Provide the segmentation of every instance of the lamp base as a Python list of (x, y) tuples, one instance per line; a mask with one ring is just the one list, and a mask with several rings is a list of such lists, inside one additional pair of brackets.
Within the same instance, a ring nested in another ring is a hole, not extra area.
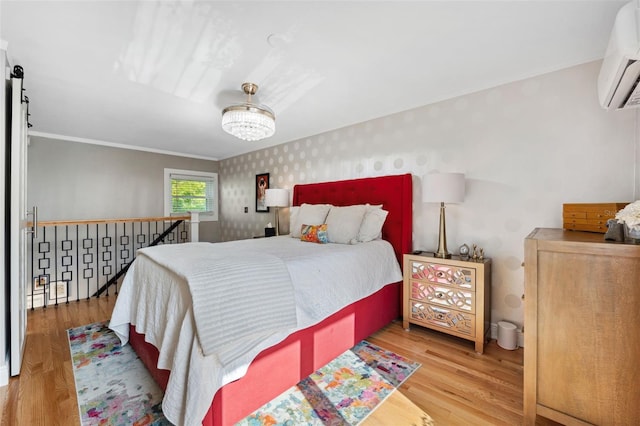
[(446, 237), (445, 214), (445, 206), (444, 202), (441, 202), (440, 212), (439, 235), (438, 250), (434, 253), (434, 257), (447, 259), (451, 258), (451, 253), (448, 252), (446, 242)]
[(435, 253), (434, 252), (433, 257), (445, 259), (450, 259), (452, 258), (452, 254), (450, 253)]
[(436, 257), (440, 259), (451, 259), (451, 253), (433, 253), (433, 257)]

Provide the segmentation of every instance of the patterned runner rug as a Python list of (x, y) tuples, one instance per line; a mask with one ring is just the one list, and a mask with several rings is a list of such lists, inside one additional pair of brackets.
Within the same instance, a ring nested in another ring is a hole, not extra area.
[(362, 421), (383, 401), (413, 373), (419, 368), (420, 364), (381, 348), (366, 341), (362, 341), (353, 348), (347, 351), (244, 419), (237, 424), (242, 426), (275, 425), (317, 425), (321, 426), (356, 425)]
[[(362, 340), (352, 349), (348, 350), (329, 363), (238, 423), (242, 426), (278, 425), (356, 425), (364, 419), (415, 371), (419, 368), (419, 364)], [(94, 425), (170, 425), (161, 412), (162, 392), (130, 346), (121, 347), (118, 337), (107, 328), (108, 322), (100, 322), (68, 330), (69, 341), (81, 420), (83, 426)]]
[(169, 425), (161, 410), (163, 393), (129, 344), (121, 348), (119, 338), (109, 329), (106, 321), (67, 330), (68, 335), (81, 422), (83, 426), (94, 425)]

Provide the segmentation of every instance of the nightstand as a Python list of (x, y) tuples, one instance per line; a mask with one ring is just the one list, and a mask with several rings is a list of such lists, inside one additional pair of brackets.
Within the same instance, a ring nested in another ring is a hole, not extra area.
[(485, 343), (489, 337), (490, 319), (491, 259), (484, 259), (480, 261), (464, 260), (457, 256), (447, 259), (438, 258), (426, 253), (421, 255), (404, 254), (403, 305), (403, 327), (408, 331), (411, 323), (466, 339), (475, 342), (475, 352), (483, 353)]

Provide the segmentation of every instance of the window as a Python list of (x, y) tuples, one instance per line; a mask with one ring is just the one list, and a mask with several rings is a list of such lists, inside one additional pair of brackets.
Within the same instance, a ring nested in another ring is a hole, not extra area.
[(178, 215), (182, 215), (191, 212), (199, 212), (201, 221), (218, 221), (218, 178), (217, 173), (171, 169), (164, 169), (164, 180), (165, 216)]

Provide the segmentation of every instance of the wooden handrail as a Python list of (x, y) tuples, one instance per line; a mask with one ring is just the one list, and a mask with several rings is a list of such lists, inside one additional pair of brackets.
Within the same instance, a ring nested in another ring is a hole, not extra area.
[[(48, 221), (38, 221), (38, 227), (57, 226), (81, 225), (88, 224), (97, 224), (118, 223), (141, 222), (148, 222), (171, 221), (183, 220), (188, 221), (191, 219), (191, 215), (185, 215), (181, 216), (155, 217), (133, 218), (107, 219), (70, 220)], [(33, 226), (33, 222), (28, 222), (27, 225), (29, 227)]]

